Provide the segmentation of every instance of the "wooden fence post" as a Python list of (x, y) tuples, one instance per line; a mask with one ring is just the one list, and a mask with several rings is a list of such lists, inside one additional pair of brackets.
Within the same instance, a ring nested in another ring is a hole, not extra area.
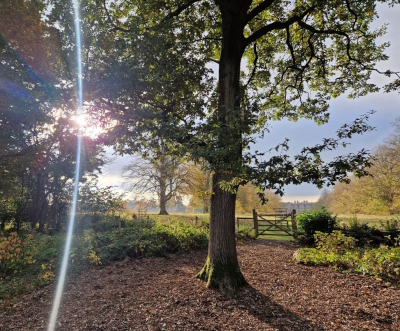
[(254, 224), (255, 236), (258, 237), (258, 220), (257, 211), (256, 213), (255, 209), (253, 209), (253, 220)]
[(297, 226), (295, 216), (296, 218), (296, 211), (294, 208), (291, 213), (292, 231), (293, 229), (293, 231), (297, 230)]
[(237, 217), (237, 228), (239, 231), (239, 217)]

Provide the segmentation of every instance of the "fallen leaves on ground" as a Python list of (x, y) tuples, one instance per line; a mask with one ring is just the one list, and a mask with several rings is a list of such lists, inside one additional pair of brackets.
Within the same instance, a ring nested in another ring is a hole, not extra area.
[[(293, 243), (260, 240), (238, 247), (238, 252), (241, 269), (250, 285), (240, 290), (235, 298), (225, 298), (215, 291), (209, 290), (194, 277), (204, 264), (207, 251), (193, 252), (161, 258), (134, 260), (118, 262), (104, 268), (89, 271), (68, 284), (65, 290), (58, 318), (57, 330), (158, 330), (258, 330), (262, 331), (334, 330), (400, 330), (400, 311), (399, 288), (377, 281), (370, 277), (359, 275), (345, 275), (328, 268), (299, 265), (292, 262), (292, 254), (297, 247)], [(23, 297), (14, 307), (0, 314), (0, 330), (45, 330), (51, 309), (55, 288), (54, 284)]]

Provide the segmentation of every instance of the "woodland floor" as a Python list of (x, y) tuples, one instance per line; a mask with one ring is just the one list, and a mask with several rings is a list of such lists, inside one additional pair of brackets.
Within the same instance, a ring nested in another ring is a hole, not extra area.
[[(116, 263), (106, 267), (88, 272), (69, 283), (65, 291), (58, 320), (58, 330), (222, 330), (400, 330), (400, 292), (399, 288), (359, 275), (345, 275), (327, 268), (299, 265), (292, 262), (292, 256), (296, 246), (292, 243), (260, 240), (238, 247), (241, 268), (250, 285), (240, 290), (236, 298), (226, 299), (216, 292), (207, 289), (193, 277), (202, 267), (206, 257), (206, 251), (193, 252), (179, 255), (173, 255), (168, 258), (134, 260)], [(0, 313), (0, 330), (45, 330), (51, 308), (54, 290), (54, 284), (26, 296), (13, 308)]]

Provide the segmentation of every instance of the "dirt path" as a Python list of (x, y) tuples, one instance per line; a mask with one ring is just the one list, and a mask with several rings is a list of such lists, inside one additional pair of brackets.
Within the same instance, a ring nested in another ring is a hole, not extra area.
[[(193, 277), (201, 269), (206, 257), (206, 251), (177, 255), (170, 258), (134, 260), (124, 263), (117, 263), (99, 270), (94, 270), (80, 276), (66, 288), (59, 316), (59, 330), (71, 331), (78, 330), (266, 330), (400, 330), (400, 306), (399, 289), (360, 275), (346, 276), (327, 268), (296, 265), (291, 260), (295, 247), (291, 243), (260, 241), (238, 247), (239, 257), (243, 273), (251, 285), (241, 290), (235, 299), (226, 299), (215, 292), (204, 288), (204, 284)], [(14, 308), (0, 315), (0, 330), (45, 330), (52, 302), (54, 286), (50, 286), (27, 296)]]

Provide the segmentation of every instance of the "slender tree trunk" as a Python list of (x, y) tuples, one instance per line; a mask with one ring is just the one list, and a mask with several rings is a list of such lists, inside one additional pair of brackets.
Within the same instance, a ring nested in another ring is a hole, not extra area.
[(58, 222), (58, 199), (56, 195), (54, 198), (54, 212), (53, 216), (52, 231), (53, 235), (56, 230)]
[(46, 222), (46, 217), (48, 205), (46, 200), (45, 198), (41, 206), (40, 210), (39, 223), (39, 227), (38, 231), (41, 233), (44, 233), (44, 230)]
[(160, 190), (159, 194), (160, 204), (160, 215), (168, 215), (168, 213), (166, 209), (166, 204), (167, 200), (166, 193), (166, 181), (165, 168), (164, 163), (162, 163), (160, 169)]
[(159, 215), (168, 215), (166, 208), (167, 199), (166, 195), (167, 185), (167, 175), (166, 162), (165, 157), (166, 159), (165, 150), (165, 143), (162, 139), (161, 142), (161, 157), (159, 163), (160, 183), (159, 181), (160, 187), (159, 197), (160, 199), (160, 211)]
[(160, 211), (159, 215), (168, 215), (168, 213), (166, 209), (166, 191), (165, 184), (160, 190)]
[(43, 174), (39, 173), (36, 180), (37, 182), (36, 193), (32, 197), (32, 204), (33, 208), (31, 218), (31, 225), (33, 229), (36, 229), (36, 225), (39, 219), (40, 215), (40, 210), (42, 202), (42, 189), (43, 191), (42, 182), (42, 175)]
[[(216, 171), (213, 177), (213, 192), (211, 200), (210, 227), (210, 234), (207, 261), (197, 277), (207, 282), (207, 287), (218, 288), (223, 295), (234, 293), (238, 288), (247, 284), (240, 270), (237, 257), (235, 238), (235, 204), (236, 194), (220, 189), (220, 181), (228, 182), (233, 179), (231, 172), (240, 165), (242, 157), (241, 138), (241, 132), (237, 127), (240, 109), (240, 64), (243, 52), (243, 29), (238, 18), (246, 14), (246, 10), (240, 7), (242, 1), (218, 1), (222, 16), (222, 45), (219, 69), (219, 86), (218, 119), (221, 128), (217, 138), (219, 151), (223, 154), (214, 164)], [(218, 164), (224, 164), (219, 171)], [(233, 165), (232, 171), (226, 165)]]

